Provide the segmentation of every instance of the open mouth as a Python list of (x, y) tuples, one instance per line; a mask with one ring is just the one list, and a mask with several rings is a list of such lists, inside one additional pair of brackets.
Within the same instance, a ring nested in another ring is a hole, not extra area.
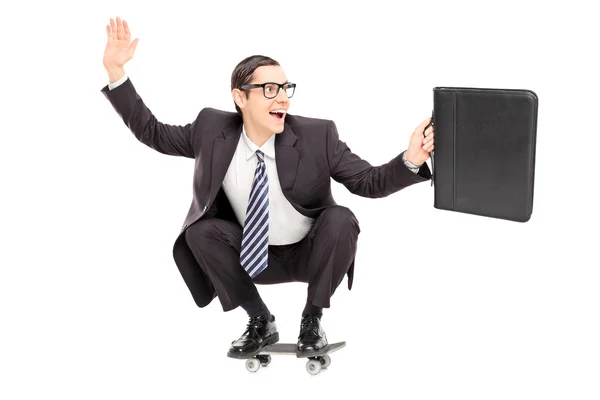
[(274, 119), (281, 120), (284, 118), (285, 114), (285, 112), (283, 111), (269, 111), (270, 114)]

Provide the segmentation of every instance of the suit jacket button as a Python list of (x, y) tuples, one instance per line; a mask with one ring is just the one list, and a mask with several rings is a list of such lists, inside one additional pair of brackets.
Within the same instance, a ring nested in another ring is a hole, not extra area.
[(208, 208), (208, 206), (205, 206), (203, 210), (203, 212), (206, 212)]
[(186, 223), (183, 228), (184, 229), (186, 229), (188, 225)]

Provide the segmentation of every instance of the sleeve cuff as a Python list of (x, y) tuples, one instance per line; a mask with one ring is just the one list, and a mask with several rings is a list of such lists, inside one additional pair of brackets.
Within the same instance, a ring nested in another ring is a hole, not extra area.
[(406, 159), (406, 149), (402, 154), (402, 159), (407, 168), (411, 170), (414, 173), (418, 173), (419, 170), (421, 166), (418, 166), (414, 164)]
[(120, 85), (126, 81), (128, 77), (127, 78), (127, 74), (126, 74), (118, 80), (113, 83), (109, 83), (108, 86), (109, 90), (112, 90)]

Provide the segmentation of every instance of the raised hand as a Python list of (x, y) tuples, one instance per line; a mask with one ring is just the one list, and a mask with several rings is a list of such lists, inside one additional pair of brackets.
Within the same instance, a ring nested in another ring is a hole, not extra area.
[(132, 58), (139, 40), (137, 38), (131, 43), (131, 34), (127, 23), (125, 20), (121, 21), (120, 17), (116, 16), (116, 23), (111, 17), (110, 24), (106, 26), (107, 38), (107, 44), (104, 52), (103, 63), (105, 68), (110, 69), (119, 69), (123, 68), (124, 64)]

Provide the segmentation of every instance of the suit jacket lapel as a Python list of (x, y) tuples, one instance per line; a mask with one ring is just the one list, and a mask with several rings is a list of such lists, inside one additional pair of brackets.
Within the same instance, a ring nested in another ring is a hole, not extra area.
[(223, 181), (234, 154), (241, 135), (242, 123), (240, 118), (239, 123), (235, 123), (230, 125), (223, 130), (221, 135), (215, 138), (213, 146), (212, 161), (211, 178), (210, 193), (216, 195)]
[[(213, 145), (211, 179), (211, 194), (217, 193), (231, 162), (241, 135), (242, 125), (241, 121), (230, 125), (223, 130), (221, 136), (216, 137)], [(276, 135), (275, 142), (275, 151), (277, 170), (282, 190), (289, 192), (292, 188), (296, 177), (300, 153), (300, 149), (296, 148), (297, 137), (289, 125), (285, 123), (284, 131)]]
[(296, 177), (300, 155), (300, 149), (296, 147), (297, 137), (289, 125), (286, 123), (282, 132), (276, 136), (275, 143), (275, 153), (277, 169), (278, 174), (281, 187), (283, 191), (291, 191)]

